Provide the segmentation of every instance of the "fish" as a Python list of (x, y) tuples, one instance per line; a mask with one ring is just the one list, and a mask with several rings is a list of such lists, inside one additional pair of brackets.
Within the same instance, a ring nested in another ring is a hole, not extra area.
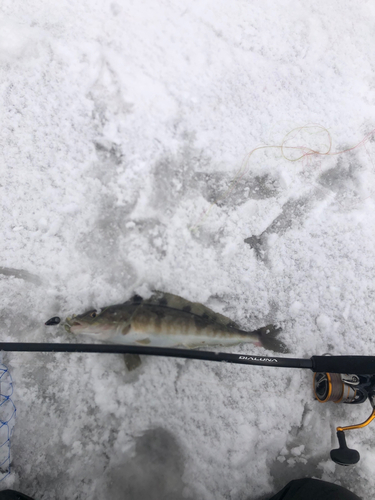
[(140, 295), (135, 295), (124, 303), (105, 307), (99, 310), (92, 309), (82, 314), (66, 318), (64, 327), (67, 331), (74, 334), (88, 335), (100, 341), (129, 345), (160, 347), (180, 347), (193, 349), (206, 346), (231, 346), (243, 343), (250, 343), (277, 352), (289, 352), (285, 344), (277, 338), (282, 328), (270, 324), (253, 331), (243, 330), (231, 319), (210, 309), (202, 304), (189, 301), (177, 295), (156, 290), (150, 298), (144, 299)]

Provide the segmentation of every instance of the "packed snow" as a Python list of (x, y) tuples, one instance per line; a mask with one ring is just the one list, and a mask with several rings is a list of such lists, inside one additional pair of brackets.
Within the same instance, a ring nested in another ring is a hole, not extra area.
[[(373, 55), (375, 6), (369, 1), (223, 1), (71, 1), (2, 0), (0, 7), (0, 190), (1, 208), (0, 271), (1, 337), (2, 341), (85, 342), (66, 333), (62, 325), (45, 327), (45, 320), (125, 301), (134, 293), (147, 294), (155, 288), (205, 304), (251, 330), (277, 321), (293, 357), (310, 357), (315, 354), (375, 354), (375, 221), (374, 62)], [(128, 373), (121, 355), (6, 353), (2, 359), (12, 375), (17, 418), (11, 443), (12, 472), (0, 485), (0, 489), (14, 488), (38, 499), (141, 499), (264, 500), (294, 478), (313, 477), (337, 483), (368, 499), (375, 497), (375, 426), (347, 433), (348, 446), (360, 450), (361, 462), (350, 469), (334, 465), (328, 452), (337, 446), (335, 426), (361, 422), (371, 414), (370, 405), (319, 404), (313, 399), (311, 371), (210, 363), (201, 361), (144, 357), (141, 368)], [(283, 155), (280, 147), (255, 150), (241, 171), (242, 160), (258, 146), (280, 146), (287, 136), (293, 145), (326, 152), (332, 137), (331, 154), (359, 147), (337, 155), (309, 155), (296, 162), (290, 149)], [(231, 352), (273, 355), (261, 348), (244, 345), (226, 349)], [(317, 126), (288, 134), (306, 124)]]

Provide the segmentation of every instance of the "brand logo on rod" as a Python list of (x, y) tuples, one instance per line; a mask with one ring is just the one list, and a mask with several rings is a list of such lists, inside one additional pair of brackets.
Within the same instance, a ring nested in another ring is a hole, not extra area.
[(246, 360), (263, 362), (278, 363), (278, 360), (274, 358), (270, 358), (264, 357), (266, 358), (251, 356), (239, 356), (239, 359), (242, 360)]

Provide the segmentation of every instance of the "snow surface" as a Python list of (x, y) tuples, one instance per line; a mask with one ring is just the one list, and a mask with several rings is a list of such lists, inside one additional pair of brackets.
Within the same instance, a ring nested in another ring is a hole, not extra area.
[[(252, 155), (246, 172), (228, 196), (222, 197), (248, 153), (259, 145), (279, 145), (288, 132), (307, 123), (320, 124), (331, 132), (334, 153), (357, 145), (374, 127), (374, 3), (369, 1), (223, 1), (69, 1), (3, 0), (0, 5), (0, 144), (1, 254), (0, 267), (1, 338), (5, 341), (75, 341), (60, 327), (44, 327), (45, 320), (119, 302), (133, 294), (160, 289), (203, 303), (251, 329), (279, 321), (293, 357), (309, 357), (314, 354), (375, 354), (374, 327), (375, 319), (375, 141), (338, 156), (316, 156), (295, 163), (285, 160), (278, 149), (258, 150)], [(147, 358), (137, 373), (127, 373), (121, 355), (8, 353), (3, 357), (14, 378), (17, 419), (12, 442), (12, 473), (0, 487), (18, 489), (38, 499), (207, 499), (256, 500), (268, 498), (292, 479), (308, 476), (338, 483), (369, 499), (375, 497), (375, 427), (348, 433), (348, 444), (361, 452), (361, 462), (351, 469), (341, 468), (329, 460), (329, 450), (336, 446), (335, 426), (363, 421), (370, 413), (369, 403), (355, 407), (315, 403), (311, 389), (312, 374), (308, 371), (227, 365), (199, 361)], [(271, 352), (242, 345), (229, 351), (267, 355)], [(322, 140), (321, 151), (327, 146), (327, 135), (308, 135), (294, 141)], [(259, 235), (259, 246), (252, 248), (243, 240)], [(201, 215), (221, 197), (205, 218)]]

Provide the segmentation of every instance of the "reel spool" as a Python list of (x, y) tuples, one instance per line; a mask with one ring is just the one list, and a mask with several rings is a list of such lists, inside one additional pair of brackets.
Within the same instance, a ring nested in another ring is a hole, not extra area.
[(330, 454), (331, 458), (335, 463), (345, 466), (356, 464), (360, 459), (359, 451), (347, 448), (344, 430), (349, 430), (362, 428), (368, 425), (371, 421), (375, 419), (375, 375), (369, 375), (345, 374), (318, 372), (314, 373), (313, 384), (314, 395), (320, 403), (332, 402), (337, 403), (356, 404), (360, 404), (369, 399), (373, 409), (369, 418), (364, 423), (343, 427), (337, 427), (337, 435), (339, 443), (339, 448), (332, 450)]

